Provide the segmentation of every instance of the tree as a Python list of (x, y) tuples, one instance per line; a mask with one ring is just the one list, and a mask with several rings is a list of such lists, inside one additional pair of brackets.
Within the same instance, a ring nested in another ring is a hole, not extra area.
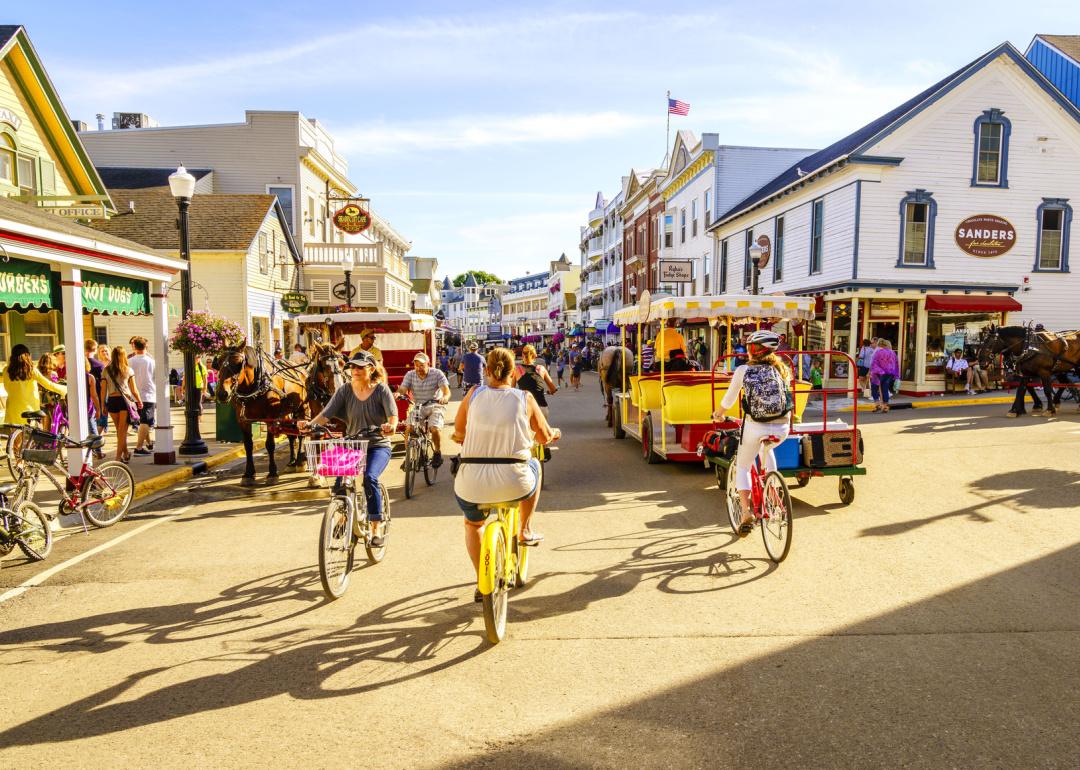
[[(471, 270), (478, 284), (484, 285), (492, 283), (498, 284), (503, 282), (498, 277), (493, 274), (480, 270)], [(453, 279), (453, 286), (458, 287), (463, 286), (467, 278), (468, 273), (461, 273)]]

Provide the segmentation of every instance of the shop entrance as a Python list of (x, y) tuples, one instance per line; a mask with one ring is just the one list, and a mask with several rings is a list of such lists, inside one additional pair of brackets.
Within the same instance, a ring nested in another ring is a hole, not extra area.
[(898, 350), (899, 338), (899, 322), (893, 321), (874, 321), (869, 324), (869, 338), (881, 338), (889, 340), (894, 350)]

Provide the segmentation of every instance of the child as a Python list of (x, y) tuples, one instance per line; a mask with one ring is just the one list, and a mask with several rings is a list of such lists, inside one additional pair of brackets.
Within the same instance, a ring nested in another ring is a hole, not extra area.
[(820, 360), (814, 357), (810, 372), (810, 381), (814, 390), (821, 390), (823, 386), (823, 377)]

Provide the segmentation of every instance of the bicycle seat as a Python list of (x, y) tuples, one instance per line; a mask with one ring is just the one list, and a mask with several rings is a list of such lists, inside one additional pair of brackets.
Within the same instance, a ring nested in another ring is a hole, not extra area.
[(103, 436), (97, 435), (93, 435), (81, 441), (71, 441), (70, 445), (74, 447), (97, 449), (104, 445), (105, 439)]
[(8, 483), (0, 484), (0, 496), (8, 496), (16, 489), (17, 483), (13, 482)]
[(44, 420), (46, 416), (45, 412), (41, 410), (35, 410), (33, 411), (26, 411), (21, 414), (22, 418), (28, 420)]

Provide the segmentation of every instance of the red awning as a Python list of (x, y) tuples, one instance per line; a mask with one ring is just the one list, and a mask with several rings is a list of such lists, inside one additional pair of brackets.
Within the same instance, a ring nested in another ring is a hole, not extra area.
[(928, 295), (926, 299), (926, 310), (931, 311), (993, 312), (1014, 312), (1022, 310), (1022, 305), (1016, 300), (1009, 296), (967, 295)]

